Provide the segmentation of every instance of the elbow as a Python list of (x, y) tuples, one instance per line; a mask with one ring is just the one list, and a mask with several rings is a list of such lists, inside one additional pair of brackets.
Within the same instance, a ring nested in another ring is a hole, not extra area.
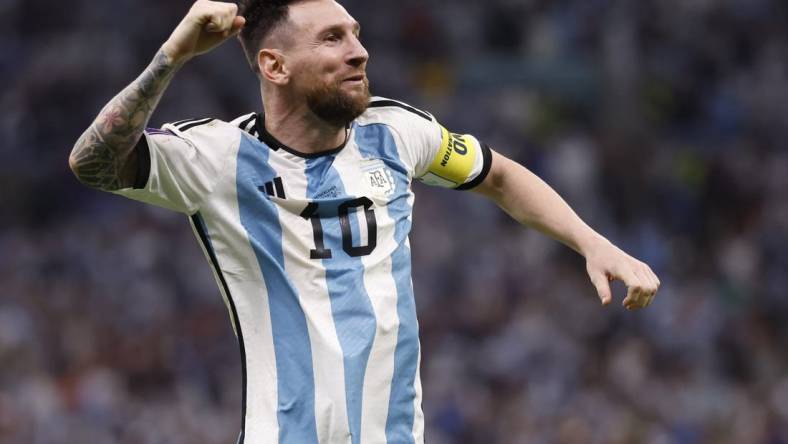
[(120, 188), (119, 168), (128, 156), (118, 157), (118, 151), (122, 152), (121, 148), (107, 144), (103, 140), (103, 136), (91, 127), (83, 133), (70, 152), (68, 162), (69, 168), (80, 183), (91, 188), (104, 191), (114, 191)]
[(78, 181), (84, 185), (90, 185), (85, 179), (82, 171), (82, 166), (78, 160), (77, 149), (78, 148), (74, 147), (69, 156), (68, 161), (68, 166), (71, 171), (74, 175)]
[(68, 164), (69, 168), (74, 174), (78, 176), (78, 163), (76, 159), (73, 149), (68, 158)]
[(76, 146), (70, 154), (68, 160), (68, 166), (71, 171), (79, 182), (83, 185), (93, 189), (101, 190), (102, 188), (99, 183), (96, 182), (95, 175), (89, 176), (86, 169), (87, 165), (79, 159), (79, 153)]
[(80, 183), (90, 188), (102, 191), (114, 192), (122, 188), (133, 186), (136, 170), (135, 159), (128, 156), (119, 157), (105, 145), (87, 146), (77, 144), (69, 155), (68, 164), (70, 169)]

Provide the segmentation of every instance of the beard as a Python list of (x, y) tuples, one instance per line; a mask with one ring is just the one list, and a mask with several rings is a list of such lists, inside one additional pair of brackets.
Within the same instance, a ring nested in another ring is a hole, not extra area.
[(330, 124), (339, 127), (345, 127), (362, 114), (368, 107), (370, 101), (369, 82), (365, 76), (361, 93), (351, 94), (342, 89), (342, 82), (336, 83), (325, 83), (314, 87), (306, 93), (307, 104), (310, 110), (321, 119)]

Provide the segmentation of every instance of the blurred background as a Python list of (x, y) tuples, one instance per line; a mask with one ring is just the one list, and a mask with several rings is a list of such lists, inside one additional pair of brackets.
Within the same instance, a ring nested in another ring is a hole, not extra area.
[[(776, 0), (448, 0), (381, 2), (344, 1), (363, 26), (363, 40), (371, 54), (369, 68), (373, 93), (406, 101), (435, 114), (448, 129), (472, 133), (547, 179), (594, 228), (653, 267), (664, 284), (650, 309), (631, 314), (619, 306), (625, 289), (616, 285), (616, 304), (603, 310), (585, 273), (583, 258), (553, 241), (515, 224), (490, 203), (476, 196), (418, 185), (412, 245), (423, 354), (424, 403), (428, 443), (689, 444), (788, 444), (788, 96), (788, 3)], [(225, 306), (185, 217), (80, 187), (66, 165), (70, 149), (101, 107), (141, 72), (192, 2), (0, 0), (0, 135), (0, 442), (36, 444), (105, 443), (234, 444), (241, 423), (241, 360)], [(226, 120), (261, 108), (257, 83), (234, 41), (182, 69), (150, 124), (209, 115)]]

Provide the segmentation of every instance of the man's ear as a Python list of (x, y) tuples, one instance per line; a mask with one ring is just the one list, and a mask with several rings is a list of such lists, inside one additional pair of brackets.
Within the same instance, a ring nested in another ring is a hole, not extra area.
[(285, 62), (285, 57), (279, 50), (273, 49), (262, 49), (258, 52), (257, 63), (262, 77), (272, 83), (279, 85), (284, 85), (289, 82), (290, 74)]

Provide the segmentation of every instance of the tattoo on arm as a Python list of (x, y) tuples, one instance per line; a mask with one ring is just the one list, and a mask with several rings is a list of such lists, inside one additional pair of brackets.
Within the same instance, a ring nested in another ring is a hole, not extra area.
[(72, 169), (80, 181), (87, 186), (107, 191), (112, 191), (131, 186), (135, 175), (127, 173), (124, 168), (135, 146), (142, 136), (150, 117), (179, 65), (175, 64), (160, 50), (152, 62), (140, 76), (107, 104), (95, 120), (79, 139), (71, 152), (70, 161)]

